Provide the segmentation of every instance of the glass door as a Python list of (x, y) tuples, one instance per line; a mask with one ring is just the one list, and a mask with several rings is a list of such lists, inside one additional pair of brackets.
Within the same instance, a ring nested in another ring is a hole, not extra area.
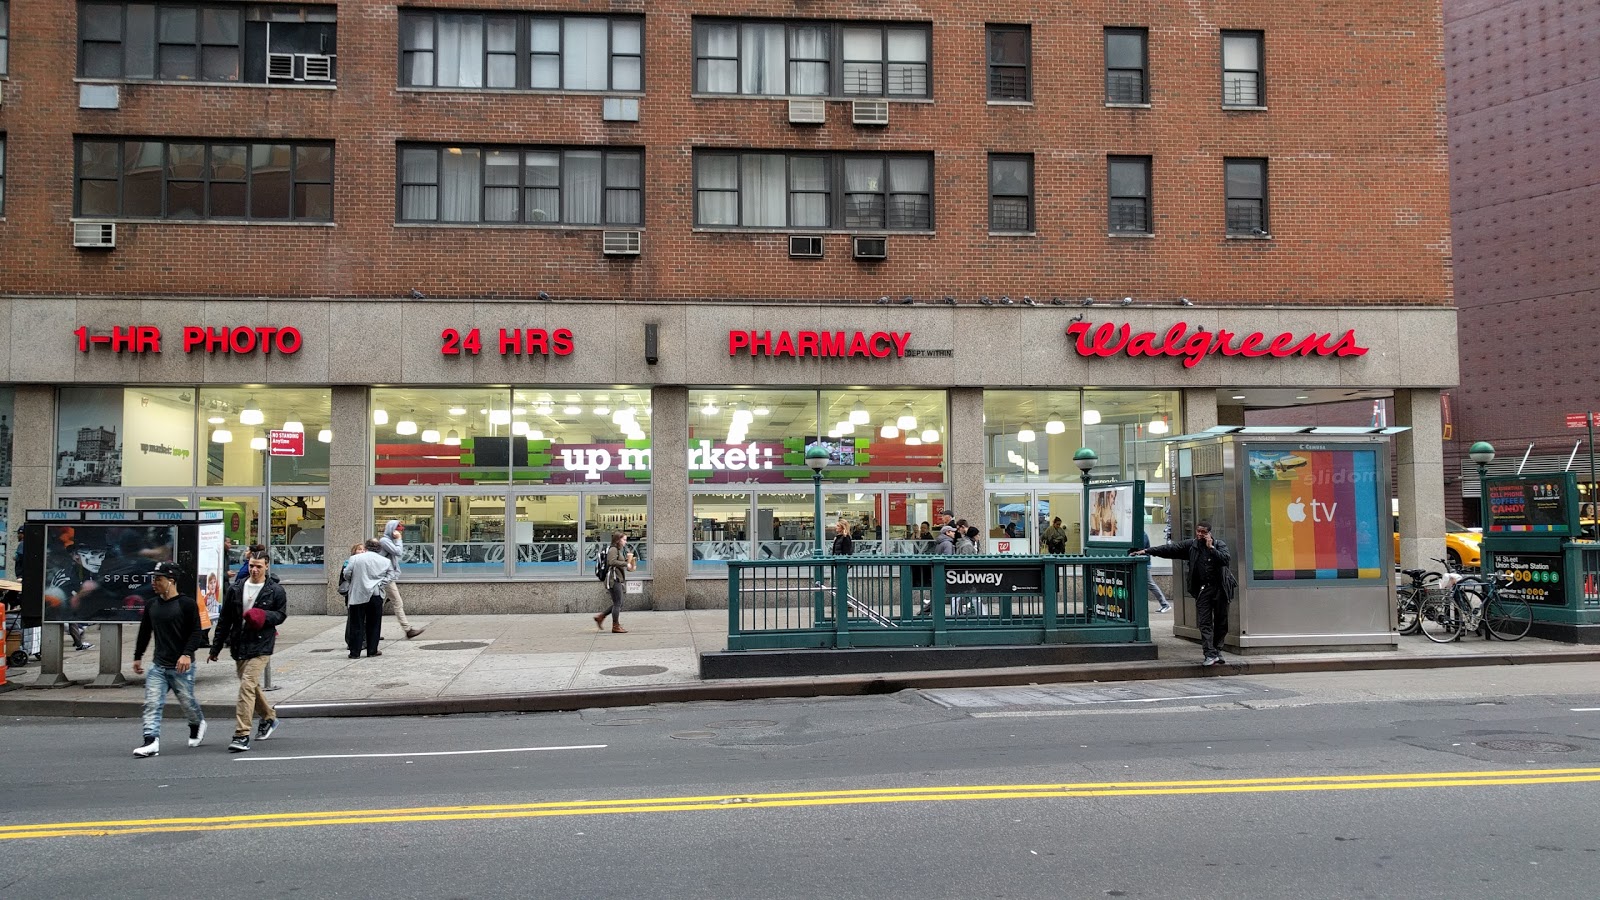
[(1035, 542), (1038, 530), (1036, 526), (1036, 505), (1032, 491), (991, 492), (988, 496), (988, 512), (989, 530), (981, 548), (985, 553), (1026, 555), (1036, 553)]

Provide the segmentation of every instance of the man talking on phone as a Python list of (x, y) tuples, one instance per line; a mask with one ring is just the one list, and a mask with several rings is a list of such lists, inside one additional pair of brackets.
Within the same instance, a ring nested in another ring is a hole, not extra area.
[(1202, 640), (1204, 667), (1224, 663), (1220, 648), (1228, 627), (1228, 608), (1233, 596), (1236, 580), (1229, 567), (1231, 557), (1225, 541), (1213, 535), (1209, 521), (1200, 521), (1195, 527), (1195, 537), (1146, 549), (1130, 550), (1129, 555), (1141, 555), (1184, 560), (1187, 564), (1186, 590), (1196, 599), (1196, 617)]

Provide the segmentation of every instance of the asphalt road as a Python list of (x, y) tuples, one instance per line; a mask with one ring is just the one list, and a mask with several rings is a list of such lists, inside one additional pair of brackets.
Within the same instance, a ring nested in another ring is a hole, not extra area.
[(182, 722), (169, 720), (161, 757), (136, 761), (137, 721), (11, 719), (0, 724), (0, 898), (229, 896), (270, 897), (878, 898), (1207, 897), (1593, 897), (1600, 864), (1600, 706), (1591, 665), (1565, 665), (912, 692), (881, 697), (701, 704), (486, 717), (286, 720), (278, 735), (244, 755), (224, 752), (229, 723), (215, 720), (206, 747), (185, 749)]

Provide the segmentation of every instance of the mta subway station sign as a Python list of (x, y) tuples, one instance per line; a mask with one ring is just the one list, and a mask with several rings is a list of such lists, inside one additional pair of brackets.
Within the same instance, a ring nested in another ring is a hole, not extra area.
[(1025, 566), (947, 564), (944, 570), (945, 590), (947, 594), (1038, 594), (1043, 592), (1043, 565), (1037, 564)]

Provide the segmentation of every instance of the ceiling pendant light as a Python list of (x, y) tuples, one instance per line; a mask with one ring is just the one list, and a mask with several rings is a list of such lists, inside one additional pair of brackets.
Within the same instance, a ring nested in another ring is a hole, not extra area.
[(708, 416), (718, 416), (719, 410), (713, 398), (707, 397), (701, 409), (702, 414)]
[(444, 435), (443, 444), (450, 446), (459, 446), (461, 442), (460, 436), (457, 430), (452, 428)]
[(912, 411), (911, 405), (908, 402), (903, 408), (902, 412), (897, 420), (896, 425), (903, 431), (910, 431), (916, 429), (917, 425), (917, 421)]
[(373, 410), (373, 420), (374, 424), (380, 426), (385, 425), (389, 422), (389, 417), (386, 410), (380, 408)]
[(1057, 413), (1052, 413), (1048, 419), (1045, 428), (1046, 434), (1055, 435), (1064, 433), (1066, 429), (1065, 423)]
[(900, 437), (900, 431), (894, 420), (885, 420), (878, 433), (880, 437), (886, 439), (894, 439)]
[(923, 442), (915, 435), (910, 435), (905, 438), (904, 444), (907, 446), (920, 446)]
[(1035, 433), (1030, 424), (1024, 424), (1017, 434), (1017, 440), (1021, 443), (1029, 443), (1035, 441)]
[(285, 422), (283, 426), (283, 431), (304, 433), (305, 429), (303, 423), (298, 420), (291, 419)]
[(407, 418), (399, 421), (396, 425), (395, 430), (397, 434), (408, 436), (418, 433), (418, 426), (412, 419)]
[(263, 424), (264, 420), (264, 415), (254, 399), (251, 398), (240, 412), (239, 420), (241, 424), (253, 426)]
[(225, 423), (225, 418), (221, 416), (212, 416), (207, 419), (208, 424), (215, 425), (221, 425)]
[(770, 409), (764, 404), (757, 404), (752, 411), (755, 416), (766, 416), (770, 414)]
[(425, 443), (438, 443), (440, 438), (440, 432), (436, 429), (428, 429), (421, 432), (421, 440)]
[(1164, 416), (1152, 419), (1149, 424), (1148, 429), (1151, 434), (1160, 435), (1168, 433), (1169, 429), (1169, 425)]
[(853, 424), (862, 425), (868, 424), (871, 420), (870, 414), (862, 402), (858, 401), (853, 406), (850, 413), (849, 418)]
[(842, 435), (853, 435), (855, 431), (855, 423), (848, 418), (837, 423), (836, 430)]
[(609, 416), (611, 412), (606, 395), (597, 395), (596, 400), (596, 405), (592, 412), (597, 416)]
[(526, 436), (529, 440), (538, 441), (544, 440), (544, 435), (542, 431), (538, 429), (534, 429), (530, 428)]
[(921, 434), (921, 439), (924, 444), (933, 444), (939, 441), (940, 436), (937, 430), (931, 428), (924, 430)]
[(212, 442), (224, 444), (232, 442), (232, 432), (224, 428), (217, 428), (212, 433), (211, 438)]
[(527, 422), (523, 420), (516, 420), (511, 423), (511, 433), (515, 436), (525, 436), (529, 433), (530, 428)]
[(268, 446), (268, 442), (266, 437), (253, 437), (250, 441), (250, 449), (258, 451), (266, 450)]
[(1097, 410), (1090, 408), (1085, 408), (1082, 419), (1084, 425), (1097, 425), (1101, 423), (1101, 415)]
[(317, 437), (318, 441), (326, 444), (331, 443), (332, 437), (332, 433), (331, 429), (324, 428), (324, 429), (319, 430)]
[(582, 408), (575, 404), (570, 404), (562, 408), (563, 414), (571, 416), (576, 416), (582, 414)]
[(449, 408), (448, 414), (452, 416), (458, 416), (466, 414), (466, 409), (462, 407), (457, 406)]

